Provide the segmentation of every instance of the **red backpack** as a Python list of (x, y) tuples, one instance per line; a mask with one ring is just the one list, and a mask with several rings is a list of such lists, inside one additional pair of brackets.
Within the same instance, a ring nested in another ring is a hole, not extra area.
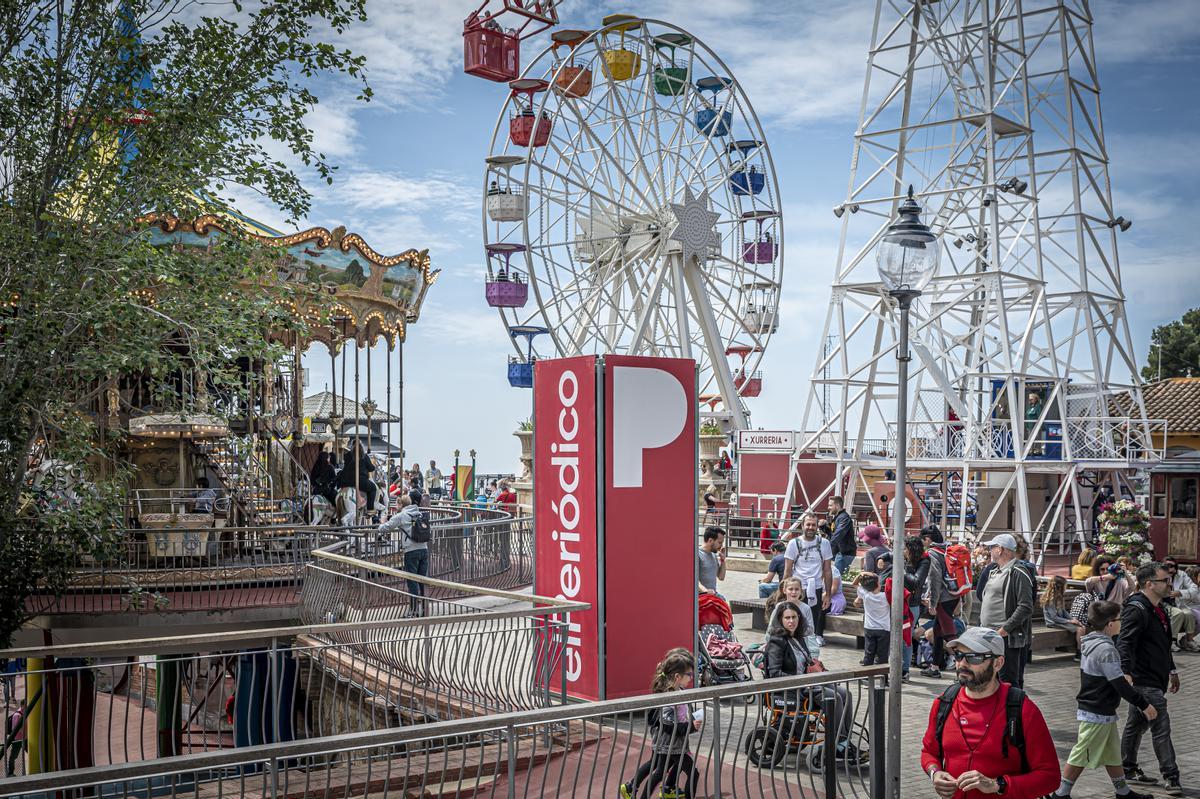
[(946, 574), (952, 583), (951, 592), (955, 597), (961, 597), (970, 591), (973, 586), (972, 561), (970, 550), (964, 544), (952, 544), (946, 548), (944, 559)]

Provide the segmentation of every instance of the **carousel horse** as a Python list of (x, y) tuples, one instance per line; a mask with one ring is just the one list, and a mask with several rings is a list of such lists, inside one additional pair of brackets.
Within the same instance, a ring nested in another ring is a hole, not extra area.
[(358, 508), (365, 500), (360, 491), (351, 486), (338, 489), (335, 507), (335, 514), (341, 526), (346, 527), (353, 527), (357, 525)]
[(308, 524), (315, 526), (329, 526), (334, 524), (337, 519), (335, 504), (330, 502), (327, 498), (319, 494), (314, 494), (308, 499), (306, 513)]

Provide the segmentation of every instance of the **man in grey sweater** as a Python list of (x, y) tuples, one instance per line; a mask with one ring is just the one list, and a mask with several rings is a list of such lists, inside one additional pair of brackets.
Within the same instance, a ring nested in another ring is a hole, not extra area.
[(1004, 662), (1000, 672), (1000, 680), (1023, 688), (1023, 676), (1032, 634), (1032, 614), (1036, 580), (1018, 560), (1016, 538), (1009, 534), (1002, 534), (983, 544), (988, 547), (992, 559), (998, 567), (986, 583), (980, 609), (980, 626), (996, 629), (1005, 641)]

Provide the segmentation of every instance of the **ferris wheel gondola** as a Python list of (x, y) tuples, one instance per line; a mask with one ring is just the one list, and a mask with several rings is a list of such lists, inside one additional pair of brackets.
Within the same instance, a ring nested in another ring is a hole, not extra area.
[(517, 340), (524, 339), (525, 351), (516, 357), (510, 356), (508, 366), (508, 379), (511, 386), (521, 388), (533, 388), (533, 369), (536, 358), (533, 345), (534, 338), (549, 332), (546, 328), (532, 325), (516, 325), (509, 329), (510, 336), (520, 353), (521, 343)]
[[(532, 303), (522, 306), (496, 304), (509, 331), (534, 326), (545, 329), (557, 355), (623, 353), (695, 358), (700, 368), (700, 393), (722, 397), (721, 410), (705, 413), (733, 429), (747, 426), (742, 398), (758, 393), (750, 383), (777, 324), (783, 261), (783, 226), (776, 175), (765, 135), (741, 86), (717, 56), (691, 34), (661, 21), (614, 15), (598, 31), (562, 31), (514, 82), (492, 139), (485, 176), (484, 233), (490, 264), (494, 245), (520, 245), (505, 256), (523, 260)], [(521, 219), (496, 212), (504, 189), (520, 197)], [(730, 346), (747, 346), (737, 380), (727, 354)]]

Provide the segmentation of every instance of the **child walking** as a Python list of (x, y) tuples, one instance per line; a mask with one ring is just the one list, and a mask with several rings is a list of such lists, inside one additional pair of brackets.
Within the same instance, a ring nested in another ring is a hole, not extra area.
[[(664, 799), (682, 799), (694, 797), (698, 776), (690, 750), (688, 736), (701, 729), (703, 717), (702, 711), (694, 711), (688, 703), (666, 704), (648, 713), (647, 722), (652, 738), (652, 758), (640, 766), (633, 782), (621, 783), (618, 794), (624, 799), (640, 796), (647, 799), (661, 782), (664, 786), (660, 796)], [(668, 651), (657, 667), (651, 687), (652, 693), (665, 693), (686, 689), (694, 677), (695, 663), (692, 652), (683, 648), (676, 648)], [(679, 790), (678, 786), (680, 774), (686, 774), (686, 790)]]
[(1078, 738), (1068, 756), (1059, 787), (1052, 797), (1070, 797), (1075, 782), (1086, 768), (1104, 768), (1112, 781), (1118, 799), (1154, 799), (1151, 795), (1134, 791), (1127, 785), (1122, 762), (1117, 712), (1122, 698), (1137, 707), (1152, 721), (1157, 715), (1157, 710), (1124, 679), (1118, 650), (1113, 639), (1120, 631), (1120, 605), (1112, 601), (1096, 600), (1088, 607), (1088, 634), (1082, 639), (1080, 667), (1080, 688), (1077, 699)]
[(887, 597), (882, 593), (879, 575), (869, 572), (862, 572), (856, 579), (858, 588), (855, 605), (862, 608), (864, 612), (864, 635), (865, 639), (863, 665), (883, 664), (887, 662), (890, 643), (891, 627), (891, 611)]

